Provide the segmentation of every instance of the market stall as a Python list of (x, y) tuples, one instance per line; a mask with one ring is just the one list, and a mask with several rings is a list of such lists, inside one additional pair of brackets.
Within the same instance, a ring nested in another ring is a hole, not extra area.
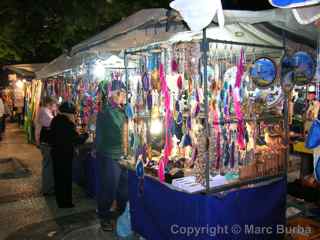
[[(218, 222), (228, 216), (237, 223), (247, 224), (260, 223), (264, 225), (276, 224), (285, 224), (285, 169), (286, 149), (285, 142), (287, 121), (283, 114), (285, 99), (277, 72), (277, 67), (283, 54), (283, 47), (279, 45), (262, 45), (255, 42), (238, 42), (209, 38), (216, 36), (226, 36), (226, 34), (217, 34), (218, 28), (207, 29), (208, 39), (202, 38), (201, 34), (178, 34), (167, 42), (135, 49), (125, 50), (126, 61), (139, 61), (141, 73), (137, 76), (127, 76), (127, 85), (129, 89), (128, 99), (133, 113), (129, 122), (129, 159), (126, 164), (131, 169), (135, 169), (137, 175), (130, 173), (130, 197), (133, 229), (145, 237), (155, 239), (179, 239), (184, 238), (169, 231), (172, 224), (183, 224), (204, 226), (209, 223)], [(274, 204), (268, 205), (270, 215), (255, 215), (253, 212), (249, 218), (237, 219), (238, 213), (227, 209), (229, 194), (236, 194), (240, 200), (232, 204), (241, 204), (241, 198), (246, 199), (247, 190), (257, 197), (252, 196), (252, 202), (247, 201), (249, 211), (259, 197), (260, 188), (267, 185), (270, 191), (264, 194), (275, 196), (272, 191), (282, 189), (282, 194), (277, 194)], [(190, 193), (193, 204), (177, 209), (175, 205), (171, 210), (164, 202), (168, 199), (182, 198)], [(194, 216), (206, 214), (217, 207), (218, 202), (225, 215), (220, 215), (216, 212), (201, 221), (183, 216), (187, 212)], [(164, 221), (160, 214), (165, 208), (173, 221)], [(226, 33), (234, 31), (238, 26), (233, 24), (227, 28)], [(227, 194), (226, 198), (220, 196), (220, 200), (211, 193)], [(217, 200), (210, 205), (204, 204), (208, 199)], [(277, 217), (273, 216), (272, 208), (278, 210)], [(198, 208), (199, 205), (205, 205), (208, 210)], [(159, 184), (155, 179), (159, 179), (164, 185)], [(203, 199), (201, 193), (208, 194)], [(229, 220), (220, 223), (230, 224)], [(154, 221), (147, 221), (151, 216)], [(201, 48), (200, 43), (208, 49)]]
[[(125, 81), (128, 91), (128, 99), (127, 113), (129, 117), (128, 148), (129, 155), (123, 163), (129, 170), (129, 179), (130, 207), (133, 229), (147, 239), (185, 239), (184, 235), (178, 234), (171, 229), (172, 225), (206, 227), (226, 224), (230, 231), (233, 224), (240, 224), (240, 228), (252, 224), (274, 228), (285, 223), (286, 192), (286, 169), (288, 146), (288, 105), (289, 93), (283, 84), (283, 78), (280, 70), (283, 57), (287, 49), (298, 50), (313, 47), (314, 32), (308, 28), (301, 28), (290, 14), (284, 11), (243, 12), (239, 11), (225, 11), (226, 25), (223, 29), (211, 26), (203, 32), (191, 32), (187, 30), (179, 17), (170, 11), (152, 9), (153, 17), (149, 18), (146, 10), (140, 12), (73, 48), (69, 57), (61, 56), (67, 62), (77, 61), (80, 54), (95, 52), (95, 56), (89, 58), (99, 60), (99, 54), (111, 51), (124, 51), (124, 71), (118, 81)], [(70, 69), (61, 65), (56, 60), (45, 70), (41, 72), (42, 76), (60, 75), (62, 69)], [(89, 172), (86, 177), (91, 179), (91, 190), (96, 191), (95, 165), (85, 166)], [(80, 94), (71, 82), (68, 92), (74, 92), (75, 102)], [(234, 235), (234, 239), (247, 239), (243, 231), (238, 235)], [(263, 239), (277, 239), (276, 231)], [(138, 70), (129, 72), (130, 64), (138, 65)], [(205, 239), (209, 236), (204, 233), (196, 239)], [(90, 156), (88, 162), (94, 164), (94, 158)], [(78, 71), (70, 78), (77, 79)]]
[(28, 142), (34, 143), (34, 121), (36, 118), (40, 102), (41, 92), (42, 86), (40, 80), (35, 78), (35, 72), (40, 70), (46, 64), (19, 64), (15, 65), (7, 65), (2, 68), (7, 69), (9, 72), (8, 78), (10, 82), (10, 86), (8, 90), (10, 90), (10, 97), (11, 101), (9, 101), (11, 110), (11, 120), (15, 120), (18, 121), (19, 125), (23, 125), (27, 135)]

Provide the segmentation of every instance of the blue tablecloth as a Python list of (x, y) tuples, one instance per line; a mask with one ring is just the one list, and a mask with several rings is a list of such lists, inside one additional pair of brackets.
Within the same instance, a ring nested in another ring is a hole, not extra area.
[(89, 144), (89, 146), (81, 148), (73, 161), (73, 181), (80, 186), (84, 188), (86, 192), (89, 197), (95, 198), (97, 192), (98, 186), (97, 167), (97, 163), (96, 158), (94, 158), (90, 153), (91, 147)]
[(281, 228), (285, 223), (286, 197), (286, 183), (285, 178), (264, 186), (252, 188), (243, 189), (231, 192), (223, 196), (218, 196), (195, 194), (189, 194), (173, 190), (153, 179), (145, 177), (144, 181), (143, 194), (139, 194), (139, 181), (133, 171), (129, 171), (129, 189), (131, 220), (133, 230), (149, 240), (204, 239), (224, 239), (228, 240), (251, 239), (270, 239), (274, 240), (280, 237), (277, 233), (281, 233), (283, 229)]

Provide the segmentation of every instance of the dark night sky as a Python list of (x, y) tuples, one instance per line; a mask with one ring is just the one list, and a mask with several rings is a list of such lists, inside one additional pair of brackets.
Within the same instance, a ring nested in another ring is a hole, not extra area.
[(225, 9), (246, 10), (261, 10), (268, 9), (272, 8), (268, 0), (222, 0), (224, 10)]
[[(69, 49), (76, 44), (94, 35), (112, 25), (127, 16), (143, 8), (155, 8), (160, 7), (169, 8), (169, 3), (172, 0), (114, 0), (112, 1), (102, 0), (16, 0), (0, 0), (0, 8), (5, 10), (0, 12), (0, 24), (4, 27), (0, 32), (0, 64), (24, 63), (29, 62), (48, 62), (61, 54), (65, 49)], [(272, 8), (268, 0), (222, 0), (224, 9), (260, 10)]]

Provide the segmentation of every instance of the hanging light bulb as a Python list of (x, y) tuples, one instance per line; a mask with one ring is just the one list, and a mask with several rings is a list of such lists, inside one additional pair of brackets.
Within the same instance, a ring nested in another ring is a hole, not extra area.
[(16, 83), (17, 88), (21, 88), (19, 89), (23, 88), (24, 84), (24, 82), (20, 80), (19, 79)]
[(151, 120), (150, 133), (153, 135), (157, 135), (161, 134), (162, 130), (162, 123), (159, 118), (155, 118), (157, 119), (153, 119)]
[(93, 73), (96, 78), (100, 81), (102, 81), (104, 79), (105, 75), (105, 68), (101, 62), (99, 61), (97, 61), (94, 66), (94, 68)]

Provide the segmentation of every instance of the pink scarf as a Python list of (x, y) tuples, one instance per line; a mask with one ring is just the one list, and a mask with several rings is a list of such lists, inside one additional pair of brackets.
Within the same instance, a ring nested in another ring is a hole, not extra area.
[(158, 168), (158, 177), (162, 183), (165, 179), (165, 167), (168, 163), (172, 148), (172, 140), (171, 135), (169, 130), (171, 124), (172, 114), (170, 110), (170, 95), (166, 80), (164, 74), (164, 69), (163, 64), (160, 64), (160, 68), (159, 72), (160, 76), (161, 90), (162, 93), (164, 98), (165, 114), (165, 125), (166, 133), (165, 142), (164, 155), (162, 159), (160, 160)]
[(242, 113), (240, 101), (240, 92), (241, 82), (244, 71), (244, 56), (243, 49), (241, 49), (240, 59), (237, 65), (237, 70), (235, 86), (233, 91), (234, 107), (237, 119), (238, 119), (237, 128), (237, 142), (241, 150), (245, 148), (244, 137), (245, 132), (244, 127), (243, 113)]

